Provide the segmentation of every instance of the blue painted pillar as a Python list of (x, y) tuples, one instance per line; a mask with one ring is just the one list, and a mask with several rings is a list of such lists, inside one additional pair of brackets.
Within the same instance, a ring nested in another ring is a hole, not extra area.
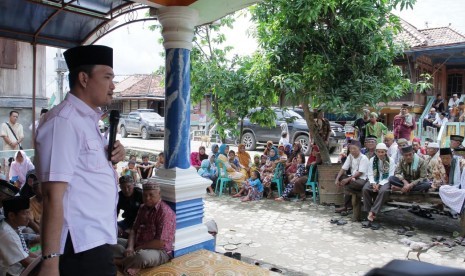
[(194, 168), (190, 166), (190, 53), (194, 32), (194, 27), (197, 22), (198, 14), (196, 10), (186, 7), (167, 7), (159, 10), (157, 16), (163, 28), (162, 32), (166, 54), (165, 97), (165, 130), (164, 151), (166, 160), (164, 169), (157, 170), (155, 178), (161, 187), (162, 197), (176, 213), (176, 229), (174, 249), (174, 256), (177, 257), (193, 251), (201, 249), (214, 250), (215, 244), (213, 237), (209, 234), (206, 227), (203, 223), (204, 211), (203, 198), (206, 192), (206, 188), (212, 182), (199, 176)]
[(170, 169), (176, 167), (186, 169), (190, 167), (190, 161), (189, 157), (190, 151), (190, 63), (190, 49), (170, 48), (166, 50), (165, 101), (165, 135), (164, 142), (165, 168)]

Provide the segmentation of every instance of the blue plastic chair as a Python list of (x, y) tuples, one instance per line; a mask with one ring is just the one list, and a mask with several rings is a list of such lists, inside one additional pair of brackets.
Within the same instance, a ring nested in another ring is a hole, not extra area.
[(278, 163), (275, 168), (273, 179), (271, 180), (272, 184), (273, 182), (276, 183), (279, 197), (281, 196), (283, 186), (283, 182), (284, 168), (282, 163)]
[[(307, 183), (306, 181), (306, 186), (310, 186), (312, 191), (313, 201), (315, 204), (318, 191), (318, 172), (316, 167), (314, 166), (316, 165), (311, 165), (309, 169), (309, 173)], [(313, 182), (312, 180), (312, 176), (313, 172), (315, 172), (315, 176)]]
[(232, 179), (228, 177), (228, 174), (226, 168), (226, 164), (222, 161), (216, 158), (215, 163), (217, 168), (218, 174), (218, 178), (216, 182), (215, 193), (217, 193), (219, 197), (220, 195), (221, 197), (224, 187), (226, 187), (228, 183), (233, 182), (233, 180)]

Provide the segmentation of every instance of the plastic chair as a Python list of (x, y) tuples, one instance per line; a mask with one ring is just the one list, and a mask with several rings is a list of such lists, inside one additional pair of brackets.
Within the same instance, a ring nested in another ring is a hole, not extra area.
[(283, 186), (283, 174), (284, 172), (283, 165), (282, 163), (278, 163), (275, 168), (273, 179), (270, 181), (277, 184), (278, 195), (280, 198), (281, 194), (281, 190)]
[[(215, 162), (218, 172), (218, 178), (216, 182), (215, 193), (217, 193), (219, 197), (220, 195), (221, 197), (224, 188), (227, 183), (232, 182), (234, 181), (230, 178), (228, 176), (225, 163), (222, 161), (218, 159), (216, 159)], [(218, 190), (219, 188), (219, 192)]]
[[(315, 165), (311, 165), (309, 169), (309, 173), (307, 183), (306, 181), (306, 186), (311, 186), (313, 199), (313, 202), (316, 203), (316, 198), (318, 191), (318, 173), (317, 169)], [(312, 181), (312, 177), (313, 171), (315, 174), (314, 181)]]

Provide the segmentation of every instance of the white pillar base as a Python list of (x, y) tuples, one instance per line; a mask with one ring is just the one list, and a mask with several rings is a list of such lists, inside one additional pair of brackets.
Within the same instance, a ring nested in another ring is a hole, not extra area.
[(206, 193), (206, 188), (211, 185), (211, 181), (201, 177), (192, 166), (188, 169), (182, 169), (178, 168), (170, 169), (159, 169), (153, 178), (160, 184), (162, 197), (173, 209), (176, 213), (176, 228), (174, 248), (174, 256), (177, 257), (199, 249), (215, 250), (215, 242), (213, 236), (208, 233), (207, 228), (202, 221), (204, 212), (203, 208), (203, 198)]

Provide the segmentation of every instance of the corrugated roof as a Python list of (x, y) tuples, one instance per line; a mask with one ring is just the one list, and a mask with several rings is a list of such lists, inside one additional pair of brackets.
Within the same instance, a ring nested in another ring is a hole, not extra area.
[(115, 85), (114, 93), (116, 94), (116, 97), (164, 97), (165, 95), (164, 82), (163, 84), (164, 79), (163, 76), (158, 75), (146, 74), (140, 74), (138, 75), (133, 75), (129, 76)]
[(461, 43), (465, 42), (465, 36), (459, 32), (449, 27), (442, 27), (423, 29), (418, 29), (414, 26), (401, 18), (400, 17), (400, 22), (402, 30), (399, 34), (396, 35), (395, 40), (396, 42), (404, 44), (409, 48), (420, 48)]

